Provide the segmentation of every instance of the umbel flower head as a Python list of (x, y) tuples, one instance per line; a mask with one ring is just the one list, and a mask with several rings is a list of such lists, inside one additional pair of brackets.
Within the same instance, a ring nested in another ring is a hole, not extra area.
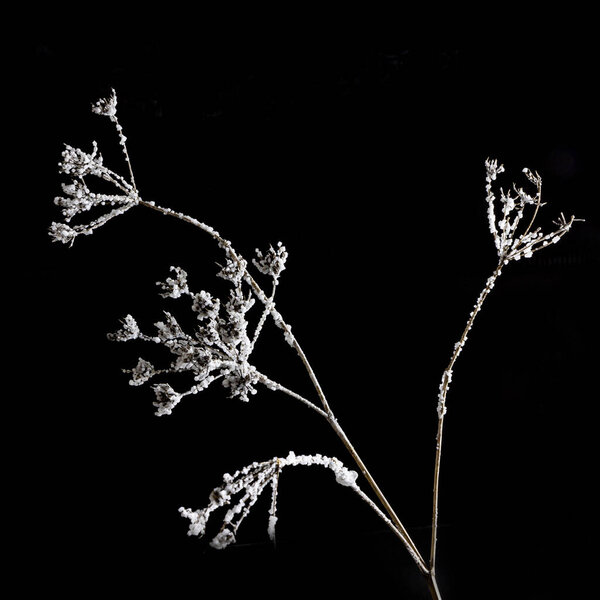
[[(539, 227), (532, 229), (539, 210), (543, 205), (541, 201), (542, 181), (540, 175), (532, 172), (527, 168), (523, 169), (526, 178), (535, 188), (533, 195), (513, 184), (512, 189), (507, 192), (500, 188), (500, 210), (497, 215), (495, 203), (497, 199), (491, 185), (504, 170), (503, 166), (498, 164), (497, 160), (487, 159), (485, 163), (486, 171), (486, 200), (488, 204), (488, 222), (501, 263), (506, 264), (511, 261), (531, 257), (533, 253), (544, 247), (557, 242), (569, 230), (576, 219), (572, 216), (567, 220), (561, 212), (560, 218), (554, 222), (556, 229), (546, 235)], [(533, 213), (528, 224), (522, 233), (520, 229), (527, 209), (532, 210)]]
[[(70, 177), (69, 181), (62, 185), (63, 196), (56, 196), (54, 203), (60, 207), (65, 221), (52, 223), (49, 229), (49, 233), (53, 240), (71, 245), (77, 236), (90, 234), (113, 218), (126, 212), (140, 201), (131, 172), (128, 180), (105, 166), (94, 140), (91, 153), (66, 144), (59, 167), (59, 172)], [(107, 117), (115, 124), (119, 137), (119, 142), (129, 164), (125, 143), (126, 139), (116, 116), (117, 97), (113, 89), (110, 98), (101, 99), (92, 106), (92, 112)], [(99, 217), (84, 223), (69, 225), (72, 219), (93, 209), (104, 207), (111, 207)], [(88, 185), (88, 181), (94, 177), (109, 183), (115, 189), (113, 194), (94, 192)]]
[(161, 297), (175, 299), (187, 297), (192, 311), (196, 315), (197, 326), (192, 334), (186, 333), (173, 314), (164, 311), (164, 319), (155, 323), (156, 333), (152, 335), (143, 334), (133, 316), (127, 315), (118, 331), (108, 334), (109, 339), (122, 342), (140, 340), (160, 345), (166, 348), (173, 357), (167, 368), (158, 368), (144, 358), (139, 358), (137, 365), (125, 371), (131, 374), (130, 385), (142, 385), (160, 375), (172, 373), (190, 373), (194, 383), (186, 392), (176, 392), (168, 382), (154, 384), (156, 416), (169, 415), (183, 397), (200, 392), (218, 379), (231, 397), (246, 401), (257, 391), (256, 386), (260, 382), (268, 382), (249, 361), (255, 342), (265, 321), (266, 309), (251, 339), (247, 315), (255, 304), (255, 299), (244, 291), (245, 263), (228, 258), (218, 275), (231, 283), (228, 299), (223, 302), (206, 291), (194, 292), (189, 288), (187, 272), (179, 267), (170, 267), (173, 276), (157, 283)]
[(92, 105), (92, 111), (93, 113), (109, 117), (112, 120), (116, 120), (117, 104), (117, 97), (114, 89), (111, 89), (111, 95), (107, 98), (100, 99)]

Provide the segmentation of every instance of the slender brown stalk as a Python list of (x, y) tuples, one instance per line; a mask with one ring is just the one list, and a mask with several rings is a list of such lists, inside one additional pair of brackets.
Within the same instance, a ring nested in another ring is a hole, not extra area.
[(401, 538), (412, 557), (423, 574), (427, 574), (428, 570), (427, 566), (419, 551), (400, 520), (391, 506), (381, 491), (379, 487), (337, 421), (331, 413), (327, 420), (340, 438), (379, 500), (384, 507), (390, 518), (398, 530)]
[(487, 282), (476, 303), (465, 328), (458, 342), (455, 347), (449, 363), (444, 372), (441, 383), (438, 410), (438, 424), (436, 440), (436, 448), (434, 470), (432, 527), (429, 566), (430, 575), (435, 581), (435, 570), (437, 547), (437, 538), (439, 503), (439, 487), (444, 421), (446, 410), (446, 399), (454, 365), (466, 341), (469, 332), (486, 298), (493, 287), (497, 278), (501, 273), (503, 261), (501, 261)]
[(432, 571), (430, 570), (427, 575), (427, 582), (430, 593), (433, 600), (442, 600), (442, 598), (437, 582), (435, 575), (435, 570)]

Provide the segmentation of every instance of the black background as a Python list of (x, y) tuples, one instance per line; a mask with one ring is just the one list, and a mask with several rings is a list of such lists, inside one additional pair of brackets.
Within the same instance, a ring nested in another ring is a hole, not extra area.
[[(425, 555), (428, 547), (438, 382), (478, 293), (497, 262), (486, 219), (484, 159), (495, 156), (506, 165), (505, 187), (527, 166), (543, 175), (545, 202), (540, 222), (548, 227), (560, 211), (583, 218), (559, 244), (506, 269), (485, 306), (456, 367), (449, 398), (442, 472), (438, 571), (443, 598), (573, 598), (594, 588), (584, 573), (595, 558), (597, 364), (598, 199), (593, 184), (597, 163), (597, 53), (549, 47), (516, 51), (481, 49), (405, 49), (399, 41), (323, 40), (310, 35), (267, 41), (260, 35), (244, 37), (208, 22), (200, 33), (179, 34), (172, 24), (77, 37), (50, 28), (32, 36), (23, 85), (34, 105), (28, 123), (36, 154), (36, 176), (26, 209), (30, 223), (23, 261), (22, 305), (31, 317), (17, 364), (25, 389), (17, 401), (25, 410), (21, 458), (16, 469), (26, 508), (17, 518), (25, 532), (19, 555), (37, 574), (21, 579), (25, 591), (38, 585), (63, 597), (87, 597), (91, 592), (144, 596), (151, 591), (172, 598), (246, 595), (285, 597), (295, 591), (323, 599), (351, 591), (379, 597), (426, 598), (428, 590), (404, 549), (360, 500), (318, 468), (288, 470), (281, 479), (277, 549), (266, 537), (268, 498), (257, 504), (238, 532), (238, 545), (218, 553), (187, 533), (177, 507), (201, 508), (223, 474), (253, 461), (294, 452), (335, 455), (351, 466), (344, 448), (323, 420), (292, 400), (263, 389), (247, 404), (227, 399), (219, 386), (185, 400), (169, 417), (155, 418), (150, 388), (131, 388), (120, 369), (133, 366), (145, 347), (108, 342), (106, 335), (130, 312), (148, 332), (166, 309), (188, 319), (186, 302), (159, 299), (154, 281), (167, 277), (170, 264), (185, 268), (195, 289), (224, 290), (215, 277), (221, 255), (211, 239), (188, 225), (139, 208), (131, 211), (69, 247), (51, 243), (45, 230), (60, 214), (52, 202), (62, 182), (56, 167), (64, 142), (90, 150), (95, 138), (109, 166), (125, 169), (109, 120), (90, 114), (89, 105), (114, 87), (141, 196), (212, 224), (244, 255), (282, 240), (291, 255), (278, 292), (279, 308), (300, 341), (343, 427)], [(296, 357), (270, 324), (256, 353), (258, 368), (311, 398), (311, 386)]]

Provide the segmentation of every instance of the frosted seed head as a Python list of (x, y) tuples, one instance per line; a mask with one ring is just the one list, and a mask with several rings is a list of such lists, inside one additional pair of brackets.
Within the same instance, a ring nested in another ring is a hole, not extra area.
[(116, 120), (117, 104), (117, 99), (116, 94), (113, 88), (110, 96), (106, 98), (102, 98), (92, 105), (92, 112), (99, 115), (107, 116), (112, 120)]
[(124, 371), (131, 373), (132, 376), (129, 382), (130, 385), (135, 386), (141, 385), (145, 383), (156, 374), (154, 366), (149, 362), (140, 357), (137, 364), (133, 369)]
[(184, 294), (188, 294), (189, 290), (187, 282), (187, 273), (181, 267), (171, 266), (169, 270), (175, 274), (174, 278), (169, 277), (163, 282), (157, 282), (157, 284), (161, 289), (160, 295), (165, 298), (169, 297), (175, 299)]
[(275, 250), (272, 246), (264, 254), (258, 249), (256, 249), (256, 257), (252, 261), (254, 265), (261, 273), (272, 276), (276, 280), (285, 268), (285, 264), (288, 254), (285, 247), (280, 241)]
[(67, 244), (72, 245), (75, 239), (78, 234), (79, 233), (69, 226), (63, 223), (53, 222), (49, 229), (49, 234), (54, 242), (59, 242)]
[(129, 313), (122, 322), (122, 326), (121, 329), (113, 333), (107, 335), (108, 339), (115, 341), (128, 341), (136, 339), (140, 336), (140, 331), (137, 322)]
[(152, 386), (156, 396), (156, 400), (153, 404), (157, 409), (155, 413), (157, 416), (170, 415), (173, 409), (179, 402), (182, 396), (182, 395), (174, 391), (170, 385), (166, 383), (162, 383)]

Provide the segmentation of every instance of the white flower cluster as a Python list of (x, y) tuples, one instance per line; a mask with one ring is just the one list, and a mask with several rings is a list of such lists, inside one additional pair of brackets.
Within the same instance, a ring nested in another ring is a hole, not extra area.
[(172, 267), (169, 269), (175, 273), (175, 278), (167, 278), (165, 282), (157, 282), (157, 285), (162, 289), (161, 296), (165, 298), (169, 297), (175, 299), (184, 294), (189, 294), (189, 290), (187, 282), (187, 273), (179, 267)]
[(100, 99), (92, 105), (92, 111), (93, 113), (109, 117), (112, 120), (116, 120), (117, 104), (117, 99), (116, 94), (114, 88), (111, 91), (111, 96), (107, 98)]
[(276, 250), (271, 245), (268, 251), (264, 254), (258, 249), (256, 249), (257, 258), (253, 259), (253, 263), (258, 270), (263, 274), (272, 276), (276, 281), (285, 268), (285, 265), (288, 255), (286, 248), (282, 244), (282, 242), (278, 242)]
[(201, 537), (205, 535), (210, 515), (217, 509), (227, 507), (220, 530), (210, 543), (213, 548), (221, 549), (235, 542), (235, 536), (241, 523), (266, 488), (270, 485), (272, 492), (267, 531), (271, 540), (275, 541), (275, 527), (277, 520), (277, 503), (279, 479), (282, 469), (287, 466), (308, 466), (317, 465), (330, 469), (334, 474), (338, 484), (349, 487), (362, 494), (356, 483), (357, 473), (346, 468), (338, 459), (319, 455), (299, 455), (291, 451), (285, 459), (276, 457), (264, 462), (255, 462), (234, 473), (223, 475), (223, 484), (212, 491), (209, 497), (209, 503), (207, 507), (197, 510), (182, 507), (178, 510), (182, 516), (191, 520), (187, 534)]
[[(56, 241), (71, 245), (79, 234), (88, 235), (111, 219), (125, 212), (139, 203), (140, 199), (135, 188), (133, 177), (128, 181), (104, 165), (102, 157), (99, 153), (97, 143), (93, 141), (93, 148), (91, 153), (66, 145), (62, 155), (62, 160), (59, 164), (59, 171), (71, 178), (70, 182), (62, 185), (64, 195), (55, 198), (54, 203), (61, 207), (65, 222), (53, 222), (49, 229), (50, 236)], [(93, 112), (109, 117), (116, 125), (119, 133), (121, 145), (126, 155), (125, 142), (121, 127), (116, 118), (116, 96), (113, 91), (112, 97), (99, 100), (92, 108)], [(96, 207), (106, 207), (114, 207), (109, 211), (104, 213), (99, 217), (83, 224), (69, 225), (71, 219)], [(111, 194), (91, 192), (86, 182), (86, 178), (95, 177), (110, 183), (117, 193)]]
[[(485, 163), (486, 171), (486, 198), (488, 205), (488, 213), (489, 227), (493, 237), (500, 260), (495, 272), (489, 277), (472, 310), (461, 338), (455, 345), (449, 365), (443, 374), (439, 389), (437, 411), (440, 421), (447, 413), (446, 398), (452, 378), (453, 367), (468, 338), (468, 334), (477, 315), (480, 311), (487, 296), (493, 288), (497, 279), (501, 274), (503, 266), (514, 260), (531, 257), (534, 252), (552, 243), (556, 243), (570, 228), (575, 218), (566, 219), (563, 214), (554, 223), (558, 229), (545, 235), (540, 228), (532, 229), (538, 211), (541, 206), (541, 177), (527, 168), (523, 169), (526, 177), (535, 187), (536, 191), (534, 197), (514, 185), (511, 194), (500, 190), (500, 199), (502, 206), (501, 216), (497, 218), (495, 206), (496, 197), (491, 185), (504, 170), (504, 167), (495, 160), (488, 159)], [(527, 206), (533, 207), (534, 212), (524, 233), (517, 232)]]
[[(497, 217), (495, 206), (496, 197), (492, 189), (492, 182), (496, 180), (497, 176), (504, 172), (504, 167), (495, 160), (488, 159), (485, 163), (486, 171), (486, 200), (488, 204), (488, 215), (489, 227), (493, 237), (499, 258), (505, 264), (512, 260), (518, 260), (531, 257), (534, 252), (551, 243), (556, 243), (570, 228), (575, 218), (571, 217), (568, 221), (562, 214), (559, 220), (555, 222), (557, 229), (549, 234), (544, 234), (539, 227), (533, 230), (532, 227), (539, 208), (544, 205), (541, 202), (541, 177), (536, 173), (532, 173), (528, 168), (522, 169), (526, 177), (536, 188), (536, 194), (532, 196), (514, 185), (512, 191), (507, 193), (500, 189), (501, 214)], [(534, 213), (529, 224), (523, 233), (518, 234), (518, 228), (524, 216), (525, 209), (528, 205), (534, 207)]]
[[(256, 385), (260, 380), (259, 372), (248, 362), (264, 320), (262, 317), (252, 340), (249, 336), (247, 314), (255, 303), (255, 299), (243, 291), (244, 282), (245, 262), (229, 257), (218, 275), (232, 284), (227, 302), (223, 302), (204, 290), (197, 293), (190, 291), (186, 273), (181, 267), (170, 267), (174, 276), (158, 283), (161, 297), (177, 299), (186, 296), (191, 299), (191, 308), (199, 322), (193, 335), (185, 333), (175, 317), (170, 312), (165, 312), (165, 320), (155, 323), (156, 334), (151, 336), (142, 333), (132, 315), (127, 315), (118, 331), (107, 336), (113, 341), (127, 341), (138, 339), (163, 345), (175, 357), (166, 368), (158, 369), (147, 360), (140, 358), (135, 368), (124, 371), (131, 374), (130, 385), (141, 385), (157, 375), (168, 373), (191, 373), (195, 383), (186, 392), (177, 393), (166, 382), (154, 385), (156, 412), (158, 416), (169, 414), (184, 396), (197, 393), (219, 378), (230, 397), (246, 401), (256, 392)], [(269, 310), (265, 309), (263, 318)]]

